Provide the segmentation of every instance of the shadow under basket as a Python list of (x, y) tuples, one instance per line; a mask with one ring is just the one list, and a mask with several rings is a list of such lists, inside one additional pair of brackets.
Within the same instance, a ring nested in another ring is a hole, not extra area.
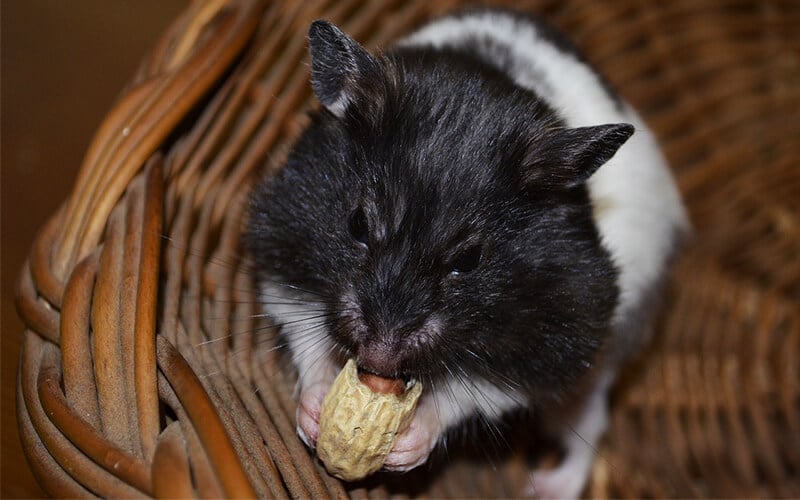
[[(275, 331), (258, 319), (251, 274), (238, 246), (248, 189), (256, 177), (277, 169), (314, 105), (309, 82), (305, 32), (313, 19), (324, 17), (336, 23), (370, 48), (382, 47), (432, 16), (457, 8), (460, 2), (435, 0), (367, 2), (214, 0), (194, 3), (172, 25), (142, 64), (96, 133), (70, 197), (40, 231), (19, 282), (18, 309), (26, 324), (18, 385), (19, 423), (26, 453), (37, 478), (48, 493), (59, 496), (266, 497), (505, 497), (518, 495), (527, 480), (526, 456), (513, 451), (490, 459), (456, 454), (405, 477), (380, 476), (362, 484), (343, 484), (327, 475), (295, 435), (292, 367), (275, 344)], [(800, 11), (798, 1), (698, 0), (649, 1), (538, 0), (512, 3), (515, 8), (541, 14), (566, 32), (654, 129), (670, 161), (691, 214), (695, 235), (675, 266), (652, 348), (627, 371), (614, 394), (611, 429), (600, 445), (587, 497), (800, 497)]]

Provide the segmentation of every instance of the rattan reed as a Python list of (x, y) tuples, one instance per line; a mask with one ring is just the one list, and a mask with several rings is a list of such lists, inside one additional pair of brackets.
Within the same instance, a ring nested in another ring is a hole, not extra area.
[[(291, 1), (219, 0), (193, 4), (170, 28), (143, 63), (95, 135), (71, 195), (38, 235), (19, 281), (18, 309), (26, 324), (18, 390), (18, 413), (24, 447), (35, 474), (47, 492), (59, 496), (155, 496), (379, 497), (391, 494), (464, 497), (513, 496), (525, 479), (524, 458), (515, 453), (488, 461), (454, 456), (450, 462), (402, 481), (388, 479), (347, 487), (322, 472), (294, 434), (293, 373), (274, 346), (274, 335), (257, 319), (247, 262), (240, 257), (238, 241), (246, 193), (256, 171), (276, 169), (314, 102), (309, 87), (305, 32), (311, 19), (328, 17), (374, 49), (432, 16), (457, 7), (457, 1)], [(696, 235), (677, 263), (653, 348), (628, 371), (615, 394), (611, 431), (602, 444), (587, 495), (594, 497), (800, 497), (800, 24), (800, 4), (795, 0), (608, 0), (539, 0), (512, 4), (544, 15), (568, 33), (625, 97), (637, 106), (661, 139), (691, 212)]]

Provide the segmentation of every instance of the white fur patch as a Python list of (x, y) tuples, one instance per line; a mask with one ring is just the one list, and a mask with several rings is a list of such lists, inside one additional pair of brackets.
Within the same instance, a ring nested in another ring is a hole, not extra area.
[(479, 378), (464, 380), (454, 377), (449, 377), (430, 392), (424, 395), (419, 405), (430, 405), (435, 412), (442, 431), (454, 426), (470, 417), (479, 414), (491, 419), (497, 419), (510, 410), (527, 404), (527, 400), (522, 396), (507, 390), (502, 390), (490, 383)]
[(263, 308), (281, 328), (282, 334), (288, 345), (294, 363), (298, 371), (298, 383), (302, 386), (309, 385), (335, 376), (340, 367), (334, 365), (331, 354), (335, 348), (329, 334), (328, 322), (330, 318), (324, 312), (325, 304), (312, 295), (298, 292), (288, 287), (267, 282), (261, 287)]
[(613, 374), (607, 372), (599, 374), (595, 385), (578, 414), (570, 424), (570, 428), (565, 432), (563, 445), (566, 453), (563, 462), (553, 469), (533, 470), (526, 494), (538, 498), (578, 498), (583, 490), (590, 475), (592, 465), (598, 453), (597, 444), (607, 429), (609, 421), (607, 393), (613, 382)]
[(337, 99), (333, 102), (326, 105), (325, 106), (332, 114), (338, 118), (342, 118), (344, 115), (351, 102), (350, 96), (342, 92)]

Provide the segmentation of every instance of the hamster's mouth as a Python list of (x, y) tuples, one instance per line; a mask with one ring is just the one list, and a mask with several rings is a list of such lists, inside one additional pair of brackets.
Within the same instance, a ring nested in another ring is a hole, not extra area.
[(388, 375), (384, 373), (378, 373), (372, 370), (367, 369), (357, 364), (357, 369), (359, 376), (363, 375), (370, 376), (388, 380), (397, 380), (402, 381), (403, 386), (407, 390), (414, 386), (417, 382), (417, 379), (409, 374), (405, 373), (394, 374)]

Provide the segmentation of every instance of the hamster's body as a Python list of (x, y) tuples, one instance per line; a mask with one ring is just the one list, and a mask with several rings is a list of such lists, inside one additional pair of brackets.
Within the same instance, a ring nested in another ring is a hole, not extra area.
[[(324, 108), (298, 143), (283, 172), (256, 190), (246, 242), (255, 259), (266, 310), (280, 323), (298, 370), (301, 395), (297, 431), (313, 447), (318, 429), (319, 404), (345, 357), (355, 356), (363, 368), (380, 374), (411, 376), (430, 383), (408, 432), (401, 436), (387, 462), (388, 469), (407, 470), (424, 462), (441, 434), (475, 413), (493, 418), (527, 403), (546, 414), (562, 400), (573, 409), (553, 430), (562, 434), (567, 456), (557, 469), (533, 473), (530, 492), (542, 496), (578, 496), (593, 461), (594, 447), (607, 425), (606, 395), (618, 368), (647, 338), (649, 312), (679, 237), (689, 227), (680, 197), (656, 141), (637, 114), (615, 94), (560, 35), (537, 20), (503, 11), (478, 10), (440, 18), (397, 43), (384, 59), (373, 58), (332, 25), (318, 23), (311, 29), (312, 81)], [(486, 293), (484, 304), (475, 304), (465, 295)], [(345, 236), (325, 236), (341, 227)], [(444, 347), (448, 338), (463, 348)]]

